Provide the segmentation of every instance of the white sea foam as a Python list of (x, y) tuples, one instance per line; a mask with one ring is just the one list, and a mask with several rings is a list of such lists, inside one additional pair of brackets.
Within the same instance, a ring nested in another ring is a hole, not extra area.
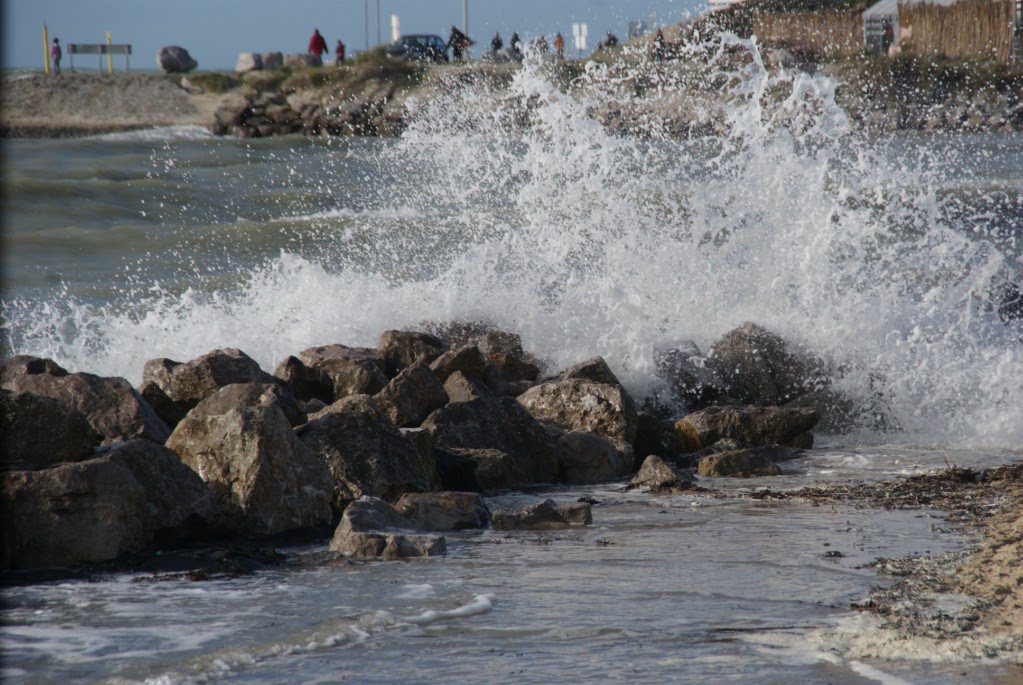
[[(739, 69), (713, 64), (727, 78), (727, 108), (705, 114), (720, 117), (724, 135), (678, 141), (650, 126), (645, 139), (612, 135), (591, 117), (593, 108), (631, 100), (622, 87), (634, 73), (590, 64), (573, 93), (562, 92), (540, 66), (527, 64), (504, 94), (466, 85), (424, 102), (402, 139), (382, 149), (349, 152), (383, 179), (397, 179), (369, 210), (354, 213), (366, 225), (358, 243), (345, 231), (317, 255), (284, 252), (219, 289), (199, 286), (178, 295), (141, 283), (120, 302), (102, 308), (68, 301), (7, 308), (15, 351), (54, 357), (71, 368), (139, 380), (144, 361), (157, 355), (186, 360), (220, 346), (240, 347), (269, 369), (287, 355), (314, 344), (372, 345), (382, 330), (430, 321), (483, 318), (522, 334), (526, 347), (557, 366), (602, 354), (634, 394), (656, 392), (655, 350), (690, 338), (705, 350), (720, 334), (749, 319), (820, 355), (834, 366), (834, 387), (864, 401), (878, 398), (901, 433), (880, 438), (916, 444), (1011, 449), (1023, 444), (1023, 321), (1001, 321), (991, 286), (1022, 280), (1019, 257), (996, 248), (988, 215), (953, 212), (940, 190), (949, 180), (933, 170), (935, 150), (901, 151), (853, 132), (834, 99), (837, 83), (822, 76), (764, 71), (754, 44), (732, 41), (754, 57)], [(376, 221), (392, 207), (438, 218), (412, 229), (400, 222)], [(662, 90), (684, 92), (692, 86), (683, 73), (665, 75)], [(315, 214), (330, 231), (333, 206)], [(340, 158), (335, 187), (345, 192)]]
[(129, 131), (103, 134), (92, 137), (99, 140), (130, 142), (161, 142), (175, 140), (199, 140), (213, 138), (213, 134), (205, 127), (197, 125), (177, 125), (171, 126), (154, 127)]
[(451, 610), (427, 610), (416, 616), (403, 618), (406, 622), (418, 625), (433, 623), (439, 620), (472, 616), (488, 612), (493, 608), (493, 597), (489, 595), (477, 595), (474, 599), (466, 604)]

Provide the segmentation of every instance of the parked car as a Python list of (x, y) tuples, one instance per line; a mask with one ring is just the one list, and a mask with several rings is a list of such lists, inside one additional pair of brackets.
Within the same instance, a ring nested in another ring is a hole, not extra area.
[(411, 60), (428, 60), (436, 62), (444, 62), (449, 61), (446, 42), (439, 35), (417, 34), (415, 35), (404, 35), (398, 40), (387, 46), (387, 53), (391, 56)]

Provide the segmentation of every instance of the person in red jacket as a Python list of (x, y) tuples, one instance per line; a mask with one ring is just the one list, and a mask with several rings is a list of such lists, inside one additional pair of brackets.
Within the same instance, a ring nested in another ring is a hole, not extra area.
[(310, 40), (308, 48), (308, 53), (316, 57), (317, 59), (322, 60), (322, 55), (328, 53), (328, 47), (324, 38), (317, 29), (314, 29), (314, 33)]

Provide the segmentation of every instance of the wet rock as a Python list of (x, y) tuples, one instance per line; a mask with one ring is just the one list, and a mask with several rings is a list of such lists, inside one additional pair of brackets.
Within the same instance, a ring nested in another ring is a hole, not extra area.
[(654, 494), (669, 494), (695, 489), (695, 478), (687, 472), (676, 470), (657, 455), (649, 455), (644, 461), (641, 467), (629, 484), (628, 489), (637, 489)]
[(267, 71), (281, 69), (284, 64), (284, 60), (283, 53), (279, 51), (271, 51), (261, 53), (262, 68)]
[(382, 352), (386, 365), (388, 375), (392, 377), (406, 367), (419, 362), (429, 363), (437, 358), (447, 350), (447, 345), (437, 337), (426, 333), (405, 331), (390, 330), (382, 333), (378, 341), (378, 348)]
[(557, 377), (560, 380), (578, 379), (591, 381), (595, 383), (615, 386), (620, 384), (618, 379), (608, 366), (603, 357), (597, 356), (574, 365), (561, 372)]
[[(296, 355), (299, 363), (310, 370), (303, 378), (307, 379), (310, 387), (309, 396), (319, 398), (328, 404), (351, 395), (362, 394), (377, 394), (389, 383), (384, 358), (377, 350), (368, 348), (353, 348), (342, 345), (334, 344), (309, 348)], [(283, 377), (276, 372), (277, 377)], [(302, 395), (295, 393), (301, 399)]]
[(589, 503), (581, 502), (557, 504), (551, 498), (541, 502), (529, 505), (517, 510), (505, 510), (495, 511), (492, 516), (492, 524), (495, 529), (511, 530), (536, 529), (548, 530), (588, 525), (592, 523), (592, 509)]
[(715, 342), (711, 347), (708, 363), (726, 383), (728, 395), (742, 403), (764, 405), (779, 405), (810, 391), (826, 387), (828, 382), (822, 361), (792, 349), (782, 338), (753, 323), (744, 323)]
[(625, 454), (607, 439), (592, 433), (580, 431), (569, 431), (557, 439), (561, 479), (567, 483), (578, 484), (604, 482), (621, 478), (631, 473), (633, 464), (632, 453)]
[(175, 362), (167, 359), (155, 359), (146, 362), (143, 371), (143, 381), (154, 383), (162, 389), (169, 399), (182, 408), (189, 410), (224, 386), (239, 383), (275, 383), (275, 379), (260, 368), (258, 364), (241, 350), (234, 348), (222, 348), (210, 352), (186, 363)]
[(740, 450), (724, 452), (701, 459), (697, 464), (697, 473), (702, 476), (719, 477), (751, 477), (780, 475), (781, 471), (771, 456), (770, 448), (749, 448)]
[(20, 376), (43, 374), (54, 376), (67, 376), (68, 372), (53, 360), (29, 355), (16, 355), (4, 361), (0, 369), (0, 384), (4, 385)]
[(160, 48), (157, 54), (157, 66), (166, 73), (185, 73), (191, 71), (199, 65), (196, 60), (192, 58), (188, 51), (184, 48), (179, 46), (165, 46)]
[(518, 356), (509, 353), (495, 352), (487, 355), (487, 362), (497, 369), (506, 380), (512, 382), (523, 381), (534, 382), (539, 375), (539, 366)]
[(590, 432), (608, 439), (631, 461), (632, 457), (632, 444), (635, 438), (638, 420), (634, 403), (622, 386), (600, 384), (579, 378), (543, 383), (528, 390), (516, 399), (535, 419), (553, 422), (567, 429)]
[(710, 365), (696, 344), (690, 341), (683, 341), (669, 348), (660, 350), (655, 355), (655, 366), (658, 377), (666, 381), (673, 398), (684, 405), (690, 412), (715, 404), (725, 393), (726, 384)]
[[(102, 377), (86, 373), (68, 374), (54, 364), (27, 362), (22, 360), (9, 369), (5, 368), (3, 388), (16, 392), (27, 392), (51, 398), (84, 415), (94, 430), (102, 436), (105, 442), (140, 438), (163, 444), (169, 434), (169, 429), (152, 408), (124, 378)], [(57, 375), (46, 373), (15, 373), (16, 368), (48, 368), (57, 370)]]
[(374, 398), (380, 408), (392, 421), (398, 427), (417, 427), (433, 411), (442, 407), (448, 403), (448, 396), (442, 383), (426, 364), (417, 363), (403, 369)]
[(650, 455), (659, 455), (674, 460), (683, 452), (672, 423), (663, 420), (653, 413), (640, 410), (637, 414), (637, 429), (635, 439), (633, 443), (634, 453), (634, 469), (638, 469), (646, 457)]
[(435, 449), (437, 470), (443, 487), (447, 490), (493, 493), (534, 483), (522, 461), (505, 452), (495, 449), (449, 448)]
[(446, 542), (443, 537), (415, 534), (417, 531), (411, 522), (403, 517), (393, 506), (378, 498), (370, 497), (361, 497), (346, 508), (329, 546), (331, 551), (358, 558), (372, 558), (384, 560), (394, 560), (414, 557), (442, 555), (446, 553)]
[(330, 470), (334, 487), (333, 506), (340, 512), (349, 502), (366, 495), (393, 501), (406, 492), (425, 492), (437, 489), (439, 482), (435, 465), (429, 457), (420, 453), (402, 434), (369, 396), (355, 395), (342, 399), (310, 417), (308, 422), (296, 430), (298, 437)]
[(43, 568), (109, 560), (128, 552), (141, 550), (159, 540), (177, 541), (203, 530), (210, 521), (217, 518), (217, 507), (203, 482), (168, 449), (146, 440), (133, 440), (114, 445), (91, 459), (35, 471), (16, 471), (0, 475), (0, 505), (4, 518), (3, 559), (11, 569)]
[(466, 376), (460, 371), (456, 371), (447, 377), (443, 387), (448, 397), (449, 403), (466, 402), (485, 397), (491, 397), (494, 395), (487, 386)]
[(695, 451), (711, 445), (723, 438), (732, 438), (747, 446), (764, 446), (790, 443), (812, 429), (819, 419), (814, 410), (777, 407), (737, 406), (709, 407), (688, 415), (676, 422), (675, 431), (683, 445), (690, 451)]
[(440, 324), (427, 324), (425, 328), (452, 347), (458, 347), (470, 345), (477, 346), (483, 355), (488, 355), (494, 353), (505, 353), (523, 357), (523, 351), (520, 335), (499, 330), (493, 322), (487, 321), (465, 321)]
[(468, 345), (445, 351), (430, 364), (430, 368), (443, 383), (453, 374), (459, 372), (467, 378), (475, 380), (482, 380), (486, 363), (482, 353), (476, 345)]
[[(552, 482), (558, 477), (559, 467), (557, 452), (551, 439), (541, 425), (515, 400), (506, 398), (481, 398), (472, 401), (450, 404), (432, 413), (422, 425), (431, 432), (437, 448), (478, 449), (495, 449), (508, 455), (519, 466), (528, 482)], [(473, 489), (469, 488), (448, 488), (453, 489)]]
[(489, 525), (491, 516), (481, 496), (475, 492), (463, 492), (445, 491), (436, 493), (408, 493), (402, 496), (395, 506), (396, 510), (418, 530), (439, 531), (484, 528)]
[(2, 470), (36, 470), (51, 467), (61, 463), (81, 461), (92, 457), (95, 449), (103, 438), (93, 429), (84, 415), (51, 398), (28, 393), (17, 393), (7, 390), (0, 390), (0, 443), (2, 447)]
[(266, 535), (328, 523), (331, 519), (332, 482), (328, 468), (298, 439), (279, 405), (229, 407), (225, 413), (213, 413), (223, 407), (215, 397), (210, 403), (196, 407), (177, 427), (166, 445), (176, 452), (182, 461), (213, 487), (218, 496), (238, 511), (238, 531), (247, 535)]
[(295, 426), (305, 423), (307, 418), (305, 411), (291, 393), (280, 385), (264, 383), (239, 383), (225, 386), (199, 403), (191, 412), (194, 416), (210, 416), (224, 414), (234, 408), (247, 407), (260, 407), (277, 406), (286, 417), (290, 425)]

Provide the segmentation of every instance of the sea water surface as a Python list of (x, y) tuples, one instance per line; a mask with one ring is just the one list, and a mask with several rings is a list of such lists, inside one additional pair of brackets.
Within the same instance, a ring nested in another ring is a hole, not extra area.
[[(213, 138), (197, 128), (165, 129), (72, 140), (5, 140), (3, 344), (6, 352), (51, 356), (68, 369), (140, 380), (145, 360), (163, 356), (185, 361), (217, 347), (238, 346), (270, 370), (287, 355), (318, 344), (373, 345), (380, 331), (433, 321), (485, 319), (522, 335), (524, 346), (555, 369), (600, 353), (635, 395), (671, 401), (655, 371), (656, 351), (689, 339), (704, 348), (743, 321), (756, 321), (827, 360), (835, 388), (879, 407), (882, 414), (842, 435), (820, 436), (815, 449), (776, 479), (714, 482), (722, 493), (755, 486), (794, 487), (824, 479), (885, 478), (955, 464), (983, 468), (1023, 457), (1023, 322), (1013, 308), (1023, 269), (1023, 138), (1020, 134), (867, 136), (853, 131), (834, 102), (835, 84), (822, 77), (743, 70), (723, 135), (671, 139), (652, 126), (647, 136), (611, 136), (588, 115), (592, 105), (619, 92), (598, 66), (588, 70), (585, 94), (566, 95), (536, 65), (527, 65), (504, 95), (465, 86), (420, 106), (400, 140), (278, 138), (252, 141)], [(1021, 672), (1000, 662), (958, 663), (961, 656), (932, 648), (856, 640), (873, 629), (848, 606), (884, 580), (864, 565), (878, 557), (944, 553), (964, 544), (934, 512), (889, 512), (704, 496), (648, 497), (607, 485), (546, 492), (561, 500), (596, 497), (592, 528), (558, 533), (479, 532), (450, 535), (446, 558), (387, 564), (318, 563), (324, 546), (295, 547), (291, 564), (237, 580), (144, 582), (125, 574), (5, 589), (2, 630), (4, 682), (477, 682), (613, 681), (618, 682), (963, 682), (1012, 682)], [(772, 106), (759, 96), (786, 78), (793, 96)], [(494, 507), (524, 500), (515, 493), (490, 501)]]

